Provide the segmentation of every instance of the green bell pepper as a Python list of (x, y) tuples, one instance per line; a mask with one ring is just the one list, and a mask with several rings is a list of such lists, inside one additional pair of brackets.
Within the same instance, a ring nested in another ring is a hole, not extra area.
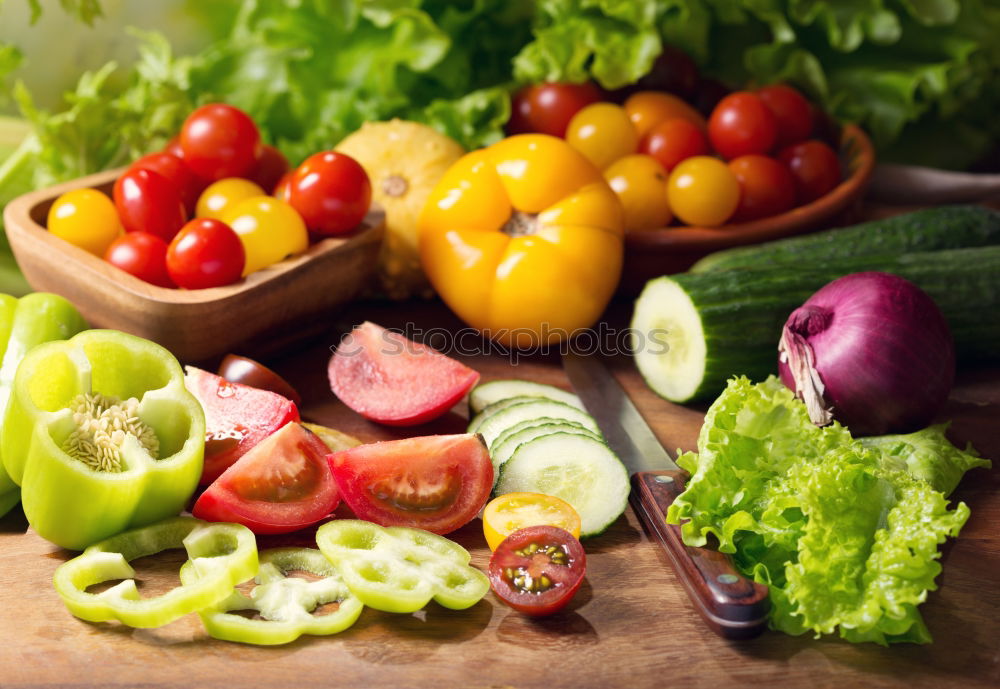
[[(292, 642), (303, 634), (318, 635), (332, 635), (350, 627), (360, 615), (364, 606), (349, 590), (338, 575), (336, 568), (320, 551), (309, 548), (277, 548), (259, 553), (260, 569), (255, 579), (256, 585), (249, 597), (236, 590), (225, 600), (198, 613), (207, 632), (216, 639), (264, 645), (276, 645)], [(201, 575), (190, 560), (182, 566), (180, 573), (182, 583), (196, 583)], [(308, 572), (323, 578), (313, 581), (287, 576), (293, 570)], [(339, 604), (335, 611), (316, 615), (312, 614), (318, 607), (335, 602)], [(261, 619), (243, 617), (231, 611), (257, 610)]]
[[(71, 613), (78, 618), (94, 622), (117, 620), (134, 627), (150, 628), (167, 624), (185, 615), (215, 604), (229, 596), (235, 585), (253, 576), (259, 567), (254, 533), (242, 525), (227, 523), (208, 523), (189, 517), (175, 517), (155, 524), (124, 532), (87, 548), (82, 554), (57, 567), (53, 581), (54, 587)], [(142, 599), (137, 590), (130, 561), (182, 545), (190, 558), (185, 564), (196, 575), (164, 595)], [(124, 580), (101, 593), (87, 593), (87, 587), (117, 579)]]
[(489, 589), (489, 581), (485, 574), (469, 565), (471, 556), (463, 547), (445, 538), (419, 529), (400, 527), (382, 527), (367, 521), (339, 519), (324, 524), (317, 530), (316, 539), (319, 549), (337, 568), (347, 586), (366, 606), (389, 612), (413, 612), (425, 606), (432, 598), (444, 607), (464, 610), (479, 601)]
[(203, 465), (205, 418), (199, 402), (185, 387), (183, 371), (175, 358), (163, 347), (138, 337), (111, 330), (88, 330), (66, 341), (50, 342), (37, 346), (25, 355), (17, 371), (0, 441), (5, 468), (13, 481), (21, 486), (23, 508), (28, 521), (39, 535), (63, 547), (77, 550), (129, 528), (145, 525), (179, 513), (195, 490)]
[[(38, 292), (19, 299), (5, 294), (0, 294), (0, 366), (0, 420), (7, 406), (16, 370), (27, 351), (39, 344), (49, 341), (65, 339), (86, 328), (86, 323), (72, 304), (62, 297), (54, 294)], [(0, 462), (0, 516), (6, 514), (20, 499), (20, 491)]]

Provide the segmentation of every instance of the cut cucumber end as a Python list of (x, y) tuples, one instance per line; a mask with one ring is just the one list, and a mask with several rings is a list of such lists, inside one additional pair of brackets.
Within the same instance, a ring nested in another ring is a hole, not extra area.
[(510, 379), (487, 381), (476, 386), (469, 394), (469, 405), (472, 413), (477, 414), (496, 402), (513, 397), (542, 397), (562, 402), (576, 407), (581, 410), (585, 410), (579, 398), (574, 394), (553, 386), (524, 380)]
[(632, 349), (636, 364), (645, 381), (654, 392), (673, 402), (684, 402), (693, 399), (698, 393), (705, 376), (707, 349), (702, 323), (697, 309), (685, 291), (674, 281), (667, 277), (649, 281), (637, 301), (631, 325), (633, 330)]
[(519, 401), (494, 413), (483, 421), (476, 431), (482, 435), (488, 448), (507, 429), (526, 420), (546, 417), (575, 422), (596, 433), (600, 432), (594, 419), (586, 413), (572, 406), (557, 401), (541, 398), (511, 398)]

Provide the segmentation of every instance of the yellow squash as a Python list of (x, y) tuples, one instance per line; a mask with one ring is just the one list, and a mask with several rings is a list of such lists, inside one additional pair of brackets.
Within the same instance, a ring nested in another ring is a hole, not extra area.
[(620, 277), (623, 249), (623, 221), (621, 205), (599, 172), (588, 160), (561, 139), (539, 134), (513, 136), (484, 149), (469, 153), (455, 163), (433, 189), (420, 219), (420, 251), (424, 270), (439, 295), (460, 318), (487, 336), (508, 345), (526, 348), (559, 341), (596, 322), (612, 295)]

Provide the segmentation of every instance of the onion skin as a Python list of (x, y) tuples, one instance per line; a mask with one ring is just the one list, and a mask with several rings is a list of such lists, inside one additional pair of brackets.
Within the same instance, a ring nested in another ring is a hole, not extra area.
[[(817, 401), (856, 436), (912, 432), (928, 426), (947, 400), (955, 377), (955, 347), (946, 319), (929, 295), (912, 283), (900, 277), (881, 272), (865, 272), (844, 276), (823, 287), (791, 314), (785, 326), (779, 348), (779, 373), (784, 384), (807, 402), (812, 420), (822, 426), (831, 419), (816, 410)], [(814, 404), (809, 404), (810, 392), (815, 393)]]

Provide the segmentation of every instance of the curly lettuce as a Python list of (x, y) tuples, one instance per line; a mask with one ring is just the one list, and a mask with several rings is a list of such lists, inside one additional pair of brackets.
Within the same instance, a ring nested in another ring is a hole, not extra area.
[(685, 453), (677, 461), (692, 474), (685, 491), (669, 509), (667, 521), (680, 524), (685, 543), (704, 546), (711, 534), (745, 574), (771, 587), (771, 627), (790, 634), (838, 634), (849, 641), (926, 643), (932, 640), (916, 608), (925, 598), (940, 570), (938, 546), (949, 536), (956, 536), (970, 514), (964, 502), (949, 510), (946, 497), (967, 469), (991, 465), (969, 449), (962, 451), (947, 442), (942, 425), (911, 434), (856, 440), (838, 423), (821, 429), (810, 422), (804, 405), (774, 377), (755, 385), (745, 378), (731, 380), (726, 390), (710, 408), (699, 437), (697, 453)]

